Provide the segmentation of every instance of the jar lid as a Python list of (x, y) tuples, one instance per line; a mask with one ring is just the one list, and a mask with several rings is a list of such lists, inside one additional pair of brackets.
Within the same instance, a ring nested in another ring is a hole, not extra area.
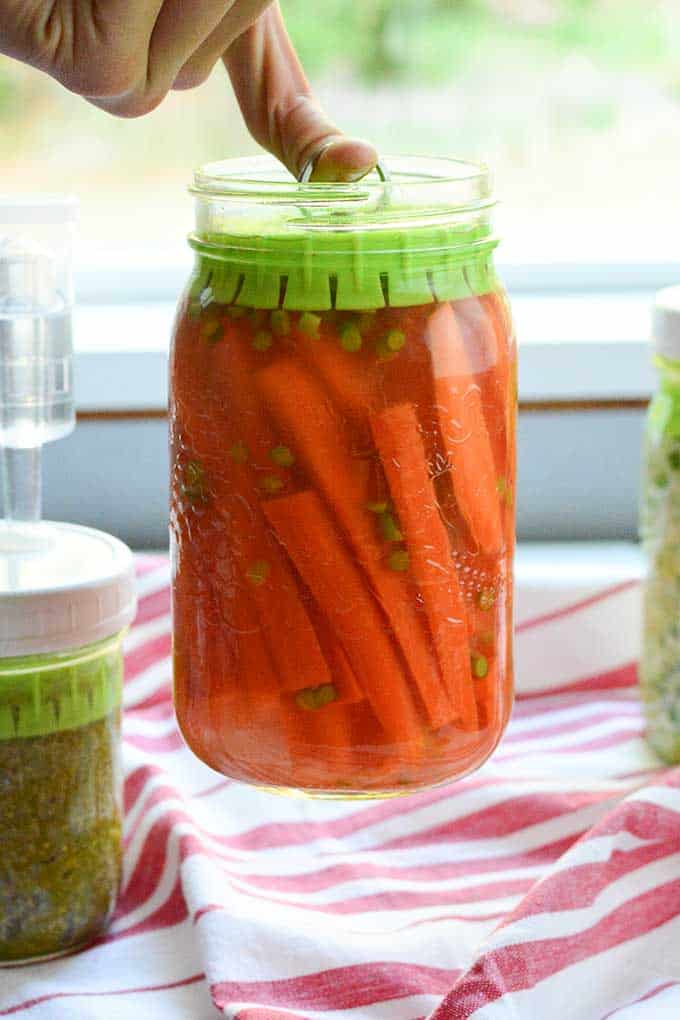
[(93, 529), (66, 523), (46, 522), (35, 525), (20, 525), (13, 522), (0, 522), (0, 659), (62, 651), (90, 645), (111, 637), (130, 624), (135, 615), (136, 599), (133, 557), (128, 547), (112, 536)]
[(487, 167), (455, 159), (386, 156), (389, 179), (369, 176), (358, 182), (328, 183), (299, 183), (270, 157), (212, 163), (195, 172), (192, 193), (197, 197), (196, 228), (189, 240), (200, 256), (190, 290), (191, 299), (264, 308), (281, 307), (292, 310), (371, 310), (389, 305), (396, 307), (451, 299), (491, 290), (495, 284), (488, 256), (498, 242), (491, 232), (489, 214), (495, 200)]
[(655, 301), (653, 320), (653, 337), (656, 352), (663, 357), (680, 360), (680, 286), (674, 286), (663, 289), (658, 292)]

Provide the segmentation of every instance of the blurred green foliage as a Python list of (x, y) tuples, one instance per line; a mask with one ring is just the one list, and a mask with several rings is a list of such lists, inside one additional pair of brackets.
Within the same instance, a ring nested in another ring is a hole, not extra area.
[(670, 75), (672, 41), (668, 29), (671, 0), (359, 0), (324, 0), (324, 4), (314, 4), (307, 0), (281, 0), (289, 28), (306, 67), (314, 74), (334, 67), (370, 80), (413, 77), (425, 83), (455, 78), (476, 61), (489, 59), (509, 48), (539, 62), (574, 52), (612, 69), (641, 70)]

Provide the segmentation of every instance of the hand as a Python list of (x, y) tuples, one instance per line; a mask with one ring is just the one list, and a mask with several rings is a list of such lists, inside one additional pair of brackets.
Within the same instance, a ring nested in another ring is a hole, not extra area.
[(171, 89), (187, 89), (203, 84), (220, 58), (224, 60), (249, 131), (256, 140), (283, 162), (296, 177), (309, 158), (316, 158), (313, 180), (350, 180), (360, 178), (376, 164), (377, 156), (371, 145), (344, 137), (318, 106), (287, 34), (278, 4), (269, 0), (0, 0), (0, 52), (36, 67), (103, 110), (122, 117), (138, 117), (156, 108)]

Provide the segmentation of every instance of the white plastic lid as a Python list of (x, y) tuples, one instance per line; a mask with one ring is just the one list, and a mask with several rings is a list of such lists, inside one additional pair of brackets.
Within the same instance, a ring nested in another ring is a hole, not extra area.
[(111, 637), (132, 622), (136, 608), (136, 597), (133, 558), (129, 548), (114, 537), (96, 530), (66, 523), (44, 522), (37, 525), (20, 525), (0, 521), (0, 659), (32, 654), (44, 654), (78, 648)]
[(653, 321), (653, 335), (656, 352), (665, 357), (672, 359), (680, 360), (680, 285), (662, 289), (656, 296)]

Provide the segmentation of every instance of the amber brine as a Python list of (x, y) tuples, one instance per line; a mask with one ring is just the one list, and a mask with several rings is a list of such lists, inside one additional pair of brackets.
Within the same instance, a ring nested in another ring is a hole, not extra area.
[(514, 528), (516, 355), (508, 302), (493, 270), (490, 185), (485, 169), (448, 160), (423, 161), (391, 159), (392, 178), (345, 185), (297, 185), (266, 160), (217, 164), (196, 175), (196, 268), (180, 304), (171, 357), (171, 532), (173, 559), (174, 681), (178, 722), (191, 749), (213, 768), (235, 779), (271, 788), (337, 796), (397, 794), (451, 780), (479, 766), (498, 743), (510, 711), (512, 684), (511, 626)]

